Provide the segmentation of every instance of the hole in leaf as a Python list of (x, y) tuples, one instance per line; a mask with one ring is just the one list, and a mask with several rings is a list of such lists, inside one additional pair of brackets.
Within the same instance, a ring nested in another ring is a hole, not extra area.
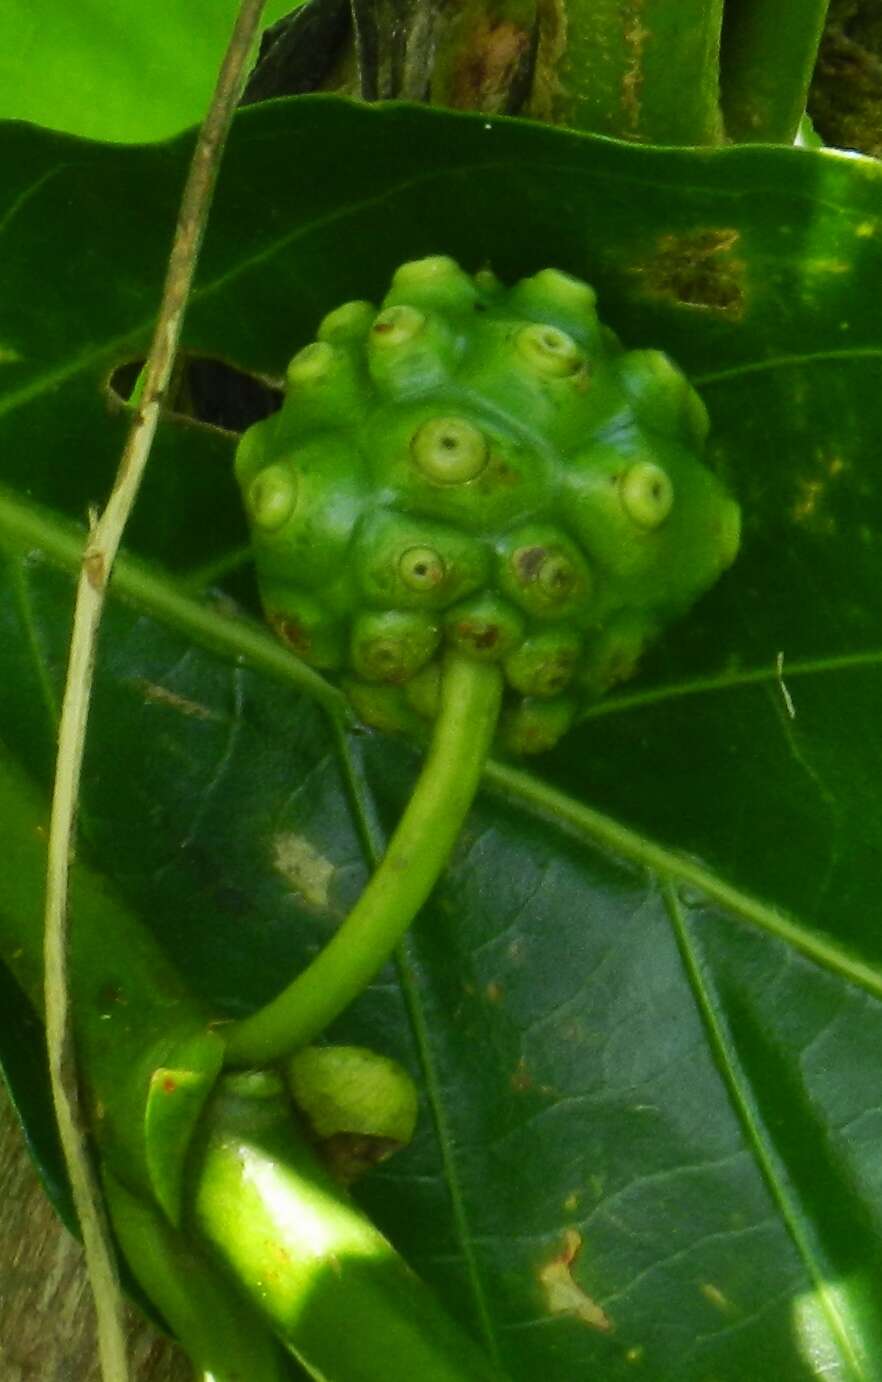
[[(280, 408), (283, 400), (283, 390), (267, 380), (220, 360), (203, 356), (182, 354), (177, 361), (164, 408), (165, 416), (234, 433), (241, 433), (254, 423), (272, 414)], [(107, 382), (107, 390), (114, 404), (132, 407), (145, 361), (137, 359), (124, 362), (114, 369)]]

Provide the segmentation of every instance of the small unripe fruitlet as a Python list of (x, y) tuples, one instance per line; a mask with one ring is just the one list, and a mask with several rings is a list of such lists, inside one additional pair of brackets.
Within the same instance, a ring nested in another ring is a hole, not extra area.
[(656, 350), (623, 351), (613, 333), (599, 322), (592, 287), (556, 269), (545, 269), (507, 289), (486, 269), (471, 276), (448, 257), (438, 255), (402, 264), (382, 305), (348, 301), (330, 312), (287, 367), (288, 390), (282, 411), (247, 431), (239, 446), (236, 468), (250, 522), (261, 593), (269, 621), (304, 660), (340, 676), (362, 715), (407, 729), (436, 711), (438, 669), (446, 649), (499, 666), (506, 684), (501, 740), (511, 753), (536, 752), (554, 745), (584, 704), (635, 671), (645, 645), (710, 587), (738, 553), (740, 508), (700, 458), (709, 424), (703, 402), (672, 360)]

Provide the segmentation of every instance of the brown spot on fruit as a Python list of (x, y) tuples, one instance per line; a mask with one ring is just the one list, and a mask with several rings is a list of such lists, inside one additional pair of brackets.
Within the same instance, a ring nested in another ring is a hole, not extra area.
[(543, 545), (519, 549), (515, 554), (514, 561), (521, 578), (526, 582), (535, 578), (547, 555), (547, 550)]

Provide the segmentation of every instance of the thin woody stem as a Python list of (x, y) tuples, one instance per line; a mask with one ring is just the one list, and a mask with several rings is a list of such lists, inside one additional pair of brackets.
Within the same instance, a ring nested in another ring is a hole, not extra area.
[(57, 1122), (83, 1239), (97, 1317), (99, 1353), (104, 1382), (125, 1382), (128, 1374), (120, 1295), (100, 1194), (89, 1158), (78, 1098), (72, 1024), (67, 985), (69, 867), (74, 845), (77, 806), (98, 636), (108, 581), (128, 517), (134, 504), (156, 430), (162, 399), (170, 378), (220, 160), (263, 9), (264, 0), (243, 0), (217, 83), (212, 104), (199, 135), (184, 192), (155, 333), (147, 361), (143, 400), (128, 436), (114, 486), (103, 513), (93, 521), (83, 557), (77, 592), (66, 685), (62, 706), (49, 836), (44, 943), (46, 1033), (50, 1079)]

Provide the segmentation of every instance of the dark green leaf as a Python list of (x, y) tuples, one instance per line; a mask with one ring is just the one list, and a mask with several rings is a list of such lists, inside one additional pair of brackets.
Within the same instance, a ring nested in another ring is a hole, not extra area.
[[(879, 1042), (882, 1037), (882, 953), (875, 907), (882, 828), (877, 802), (882, 493), (878, 477), (882, 175), (876, 164), (809, 150), (659, 152), (522, 124), (397, 107), (368, 110), (312, 97), (249, 112), (237, 120), (187, 330), (187, 347), (272, 379), (336, 302), (379, 294), (400, 259), (441, 251), (509, 277), (552, 263), (594, 281), (604, 315), (630, 345), (666, 347), (697, 379), (713, 416), (713, 453), (746, 509), (744, 554), (722, 583), (658, 649), (640, 677), (527, 772), (493, 766), (447, 877), (399, 958), (338, 1026), (339, 1034), (404, 1058), (420, 1081), (425, 1103), (416, 1144), (368, 1181), (361, 1194), (410, 1259), (504, 1359), (516, 1382), (651, 1377), (656, 1382), (879, 1377)], [(313, 953), (358, 893), (366, 870), (363, 842), (390, 829), (418, 764), (407, 746), (346, 731), (296, 684), (288, 661), (236, 664), (237, 623), (225, 648), (196, 623), (169, 622), (157, 589), (197, 600), (246, 539), (230, 473), (233, 438), (194, 424), (164, 426), (129, 543), (154, 568), (154, 585), (123, 576), (105, 628), (87, 765), (83, 843), (162, 938), (197, 989), (224, 1011), (245, 1011)], [(111, 370), (143, 350), (189, 146), (122, 152), (10, 128), (5, 136), (3, 377), (0, 633), (0, 724), (36, 777), (49, 773), (71, 598), (69, 528), (106, 491), (125, 420), (103, 393)], [(256, 608), (246, 570), (223, 577), (230, 611)], [(19, 1094), (25, 1114), (40, 1107), (37, 1088)]]

